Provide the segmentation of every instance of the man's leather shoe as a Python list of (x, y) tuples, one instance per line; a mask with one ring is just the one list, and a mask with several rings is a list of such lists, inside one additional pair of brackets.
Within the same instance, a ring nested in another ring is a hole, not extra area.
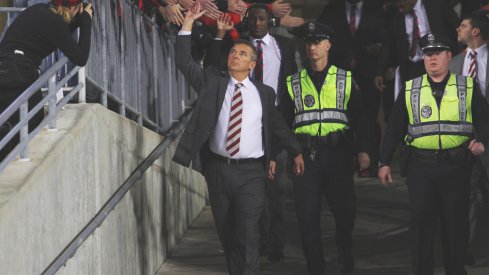
[(353, 256), (351, 252), (345, 252), (339, 257), (340, 269), (341, 273), (350, 273), (353, 271), (354, 267), (354, 260)]
[(268, 260), (273, 262), (277, 262), (281, 261), (284, 257), (284, 256), (283, 252), (279, 251), (272, 251), (268, 253)]

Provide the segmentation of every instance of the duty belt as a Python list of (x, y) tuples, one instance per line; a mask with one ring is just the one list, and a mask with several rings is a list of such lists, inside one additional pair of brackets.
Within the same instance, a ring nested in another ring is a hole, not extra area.
[(337, 146), (344, 142), (346, 137), (347, 133), (346, 131), (339, 131), (337, 132), (332, 132), (325, 136), (313, 136), (305, 134), (297, 134), (296, 137), (303, 147), (308, 148), (314, 147), (318, 145), (324, 145)]
[(423, 149), (419, 149), (414, 147), (410, 147), (410, 152), (411, 156), (415, 156), (418, 161), (425, 161), (432, 162), (437, 161), (441, 159), (445, 159), (453, 161), (459, 161), (464, 159), (470, 153), (467, 147), (467, 143), (463, 143), (462, 145), (454, 148), (448, 149), (431, 150)]

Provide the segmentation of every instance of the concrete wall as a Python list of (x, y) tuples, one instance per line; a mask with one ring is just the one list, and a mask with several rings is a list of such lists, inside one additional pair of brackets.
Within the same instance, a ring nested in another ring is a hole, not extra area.
[[(130, 174), (137, 165), (161, 141), (162, 137), (96, 104), (67, 106), (59, 115), (57, 132), (43, 131), (30, 145), (31, 162), (13, 162), (0, 176), (0, 274), (40, 274), (90, 220)], [(164, 261), (169, 250), (177, 241), (204, 206), (206, 201), (206, 185), (201, 175), (170, 162), (176, 144), (172, 144), (165, 154), (151, 167), (102, 224), (60, 271), (59, 274), (153, 274)]]

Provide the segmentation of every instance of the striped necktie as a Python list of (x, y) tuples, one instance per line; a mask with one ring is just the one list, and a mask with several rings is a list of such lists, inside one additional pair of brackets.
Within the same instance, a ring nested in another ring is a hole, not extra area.
[(476, 81), (477, 81), (477, 52), (475, 51), (473, 51), (469, 53), (469, 55), (471, 60), (469, 68), (468, 75)]
[(412, 32), (412, 42), (410, 50), (410, 57), (412, 58), (416, 55), (418, 43), (420, 39), (420, 35), (419, 24), (418, 19), (414, 10), (414, 8), (410, 13), (412, 17), (413, 21)]
[(226, 149), (230, 157), (232, 157), (238, 153), (240, 148), (240, 138), (242, 119), (242, 100), (241, 87), (244, 85), (241, 83), (237, 83), (235, 86), (235, 90), (233, 94), (231, 105), (230, 115), (227, 134)]
[(256, 42), (256, 49), (257, 57), (256, 64), (254, 72), (254, 76), (255, 80), (257, 80), (261, 82), (263, 82), (263, 51), (262, 47), (263, 41), (259, 39), (257, 39)]
[(351, 34), (354, 35), (356, 31), (356, 11), (357, 7), (355, 3), (351, 3), (350, 18), (349, 26)]

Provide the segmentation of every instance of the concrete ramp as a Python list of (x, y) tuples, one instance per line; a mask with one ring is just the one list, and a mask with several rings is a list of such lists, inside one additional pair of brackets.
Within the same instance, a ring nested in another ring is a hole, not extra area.
[[(44, 130), (34, 139), (29, 148), (30, 162), (13, 161), (0, 175), (0, 274), (40, 274), (85, 226), (144, 158), (164, 139), (155, 133), (96, 104), (79, 105), (68, 105), (58, 116), (58, 130), (54, 132)], [(148, 169), (141, 180), (126, 195), (101, 226), (83, 244), (58, 274), (154, 274), (165, 260), (168, 252), (176, 243), (206, 204), (206, 188), (203, 177), (170, 161), (176, 144), (172, 143), (161, 158)]]

